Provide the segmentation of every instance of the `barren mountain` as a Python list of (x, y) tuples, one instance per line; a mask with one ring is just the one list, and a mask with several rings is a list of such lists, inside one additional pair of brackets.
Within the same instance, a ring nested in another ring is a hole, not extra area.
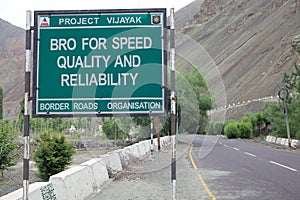
[[(207, 58), (203, 58), (194, 50), (190, 50), (192, 43), (186, 40), (194, 40), (199, 46), (205, 50), (207, 54), (218, 70), (221, 78), (217, 79), (217, 76), (210, 76), (208, 81), (213, 89), (220, 80), (225, 87), (225, 94), (221, 93), (213, 94), (218, 101), (224, 94), (227, 98), (226, 104), (222, 101), (217, 102), (219, 106), (231, 104), (268, 96), (276, 96), (284, 73), (288, 73), (294, 69), (294, 65), (297, 60), (299, 64), (299, 56), (292, 45), (294, 37), (300, 34), (300, 1), (294, 0), (245, 0), (241, 1), (231, 0), (199, 0), (184, 8), (176, 14), (179, 29), (177, 32), (179, 36), (176, 42), (177, 46), (176, 51), (181, 53), (182, 59), (178, 59), (177, 64), (178, 67), (189, 68), (196, 63), (189, 63), (189, 61), (198, 58), (204, 60), (197, 62), (204, 66), (196, 66), (200, 69), (206, 70)], [(185, 13), (187, 13), (188, 18), (184, 19)], [(198, 8), (198, 12), (194, 11)], [(190, 13), (194, 13), (192, 17)]]
[(22, 99), (24, 95), (24, 76), (25, 56), (25, 31), (22, 29), (12, 25), (5, 21), (0, 19), (0, 85), (3, 89), (4, 94), (3, 105), (3, 113), (4, 119), (12, 118), (16, 118), (19, 112), (19, 104)]
[[(275, 96), (278, 91), (283, 74), (292, 71), (295, 63), (298, 58), (292, 43), (294, 37), (300, 34), (300, 1), (294, 0), (198, 0), (175, 13), (176, 23), (176, 68), (190, 69), (192, 66), (204, 71), (204, 75), (212, 91), (217, 104), (216, 106), (221, 106), (267, 96)], [(0, 19), (0, 83), (4, 91), (4, 118), (17, 118), (19, 103), (23, 97), (25, 54), (24, 44), (25, 40), (25, 31)], [(220, 85), (224, 86), (225, 92), (218, 92)], [(226, 101), (220, 100), (225, 97)]]

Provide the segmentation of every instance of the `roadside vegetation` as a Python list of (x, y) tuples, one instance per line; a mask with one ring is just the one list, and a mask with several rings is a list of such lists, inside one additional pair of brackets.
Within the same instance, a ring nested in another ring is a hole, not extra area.
[(34, 160), (39, 171), (38, 176), (44, 180), (48, 181), (49, 177), (60, 172), (64, 171), (66, 167), (71, 164), (72, 158), (73, 154), (74, 156), (75, 151), (72, 144), (67, 143), (65, 135), (60, 135), (56, 133), (49, 131), (43, 131), (39, 136), (37, 140), (37, 147), (34, 153)]
[[(224, 124), (221, 122), (217, 122), (211, 123), (208, 134), (223, 134), (229, 138), (249, 138), (258, 137), (262, 135), (271, 134), (278, 137), (287, 138), (287, 133), (285, 112), (283, 99), (275, 103), (267, 103), (261, 112), (255, 113), (248, 113), (240, 120), (232, 120), (228, 121)], [(299, 118), (300, 120), (300, 66), (295, 63), (295, 70), (290, 74), (284, 74), (283, 82), (281, 86), (287, 88), (288, 92), (287, 100), (288, 120), (289, 118), (290, 135), (292, 139), (300, 139)], [(300, 55), (300, 44), (295, 48), (298, 55)]]
[[(284, 80), (287, 88), (289, 92), (288, 95), (287, 104), (288, 116), (291, 138), (300, 139), (299, 118), (300, 120), (300, 66), (295, 65), (295, 70), (289, 75), (285, 74)], [(270, 121), (271, 125), (271, 130), (273, 134), (279, 137), (287, 137), (287, 132), (285, 118), (284, 104), (283, 101), (280, 101), (279, 104), (268, 104), (264, 110), (266, 117)]]
[[(43, 179), (46, 180), (52, 175), (64, 170), (66, 166), (70, 164), (74, 153), (75, 153), (74, 148), (81, 138), (74, 132), (70, 132), (69, 130), (72, 124), (80, 129), (90, 127), (88, 123), (90, 123), (89, 119), (85, 119), (79, 118), (75, 120), (69, 120), (58, 118), (30, 118), (30, 130), (31, 156), (36, 161), (39, 172), (39, 176)], [(11, 170), (11, 167), (22, 161), (23, 147), (24, 149), (23, 140), (23, 133), (24, 123), (23, 119), (24, 113), (24, 100), (20, 104), (21, 110), (17, 120), (4, 120), (0, 119), (0, 177), (5, 178), (5, 171)], [(2, 104), (0, 104), (0, 112), (2, 117)], [(0, 89), (0, 97), (2, 98), (1, 91)], [(87, 128), (86, 131), (90, 130)]]
[(3, 179), (4, 175), (4, 171), (10, 169), (8, 168), (15, 165), (15, 157), (17, 156), (17, 152), (16, 151), (17, 145), (14, 141), (16, 135), (10, 132), (10, 127), (13, 125), (8, 121), (3, 121), (3, 91), (1, 86), (0, 89), (0, 174)]
[(8, 168), (15, 165), (15, 159), (17, 156), (17, 150), (16, 152), (17, 145), (14, 141), (15, 135), (10, 133), (9, 129), (10, 125), (11, 124), (7, 121), (4, 121), (0, 120), (0, 166), (0, 174), (2, 178), (4, 176), (3, 172), (10, 169)]
[[(288, 90), (287, 104), (288, 116), (290, 130), (290, 134), (292, 139), (300, 139), (299, 118), (300, 120), (300, 65), (295, 63), (294, 67), (294, 71), (290, 74), (285, 74), (283, 81), (283, 87), (285, 86)], [(267, 105), (264, 110), (264, 114), (266, 118), (271, 124), (270, 129), (273, 135), (280, 137), (287, 138), (287, 131), (285, 117), (284, 103), (282, 100), (278, 103), (268, 104)], [(300, 44), (295, 48), (299, 56), (300, 54)]]
[[(194, 68), (192, 70), (186, 71), (179, 71), (179, 78), (187, 82), (187, 85), (178, 84), (177, 89), (179, 93), (179, 116), (181, 117), (180, 121), (183, 121), (184, 118), (186, 123), (182, 123), (181, 128), (182, 126), (182, 132), (185, 132), (201, 134), (206, 134), (208, 130), (209, 124), (207, 112), (209, 110), (212, 108), (213, 101), (209, 95), (208, 88), (205, 81), (202, 76), (201, 72)], [(177, 82), (182, 82), (181, 80)]]
[(224, 127), (224, 135), (228, 137), (229, 139), (234, 138), (251, 139), (249, 138), (257, 137), (263, 134), (267, 133), (268, 129), (264, 129), (264, 127), (268, 126), (269, 122), (268, 121), (265, 117), (263, 112), (259, 112), (254, 114), (249, 113), (244, 116), (241, 120), (237, 121), (232, 120), (227, 122)]

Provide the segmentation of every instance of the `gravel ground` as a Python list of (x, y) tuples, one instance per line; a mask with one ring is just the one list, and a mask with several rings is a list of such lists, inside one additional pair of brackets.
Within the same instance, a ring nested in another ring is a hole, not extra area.
[[(142, 160), (131, 165), (113, 180), (107, 183), (105, 187), (97, 194), (94, 194), (85, 200), (113, 199), (116, 200), (132, 200), (136, 199), (151, 200), (167, 200), (172, 199), (171, 166), (170, 168), (171, 154), (171, 146), (163, 148), (160, 152), (155, 152), (153, 156), (148, 155)], [(199, 196), (202, 199), (211, 199), (202, 186), (197, 176), (197, 171), (194, 170), (189, 159), (189, 151), (190, 145), (179, 143), (177, 146), (177, 159), (176, 163), (177, 171), (177, 178), (176, 176), (177, 184), (176, 193), (177, 199), (199, 200)]]
[[(21, 160), (20, 159), (16, 166), (11, 167), (9, 171), (4, 171), (4, 175), (3, 179), (0, 175), (0, 197), (5, 195), (18, 189), (23, 187), (23, 164)], [(81, 149), (76, 151), (76, 153), (73, 158), (72, 165), (68, 167), (70, 167), (74, 165), (80, 164), (92, 158), (99, 157), (99, 155), (102, 155), (110, 151), (112, 151), (120, 147), (100, 147), (102, 148), (97, 148)], [(30, 183), (38, 182), (39, 181), (43, 181), (43, 180), (37, 177), (37, 169), (33, 166), (32, 165), (30, 172)]]
[[(12, 167), (11, 168), (9, 171), (4, 171), (4, 176), (2, 179), (0, 176), (0, 196), (2, 196), (20, 188), (23, 187), (22, 163), (18, 163), (16, 166)], [(30, 173), (30, 183), (41, 181), (43, 181), (35, 175), (38, 173), (34, 170), (31, 170)]]

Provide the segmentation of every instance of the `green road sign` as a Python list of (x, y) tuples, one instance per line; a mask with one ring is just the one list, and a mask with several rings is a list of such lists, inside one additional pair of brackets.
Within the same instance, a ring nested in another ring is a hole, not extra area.
[(154, 114), (166, 114), (166, 65), (167, 61), (165, 33), (166, 23), (166, 9), (151, 9), (139, 10), (108, 10), (62, 11), (34, 11), (34, 59), (33, 82), (33, 116), (48, 117), (82, 115), (136, 115), (148, 115), (150, 111)]

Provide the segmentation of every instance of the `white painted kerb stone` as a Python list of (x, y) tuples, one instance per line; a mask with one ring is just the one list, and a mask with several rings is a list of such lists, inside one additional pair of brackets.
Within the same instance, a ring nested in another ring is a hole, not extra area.
[(90, 168), (93, 181), (92, 186), (93, 192), (97, 192), (99, 191), (101, 186), (109, 179), (108, 172), (106, 168), (105, 163), (101, 161), (102, 160), (98, 158), (94, 158), (81, 164), (81, 166), (86, 166)]
[[(34, 183), (29, 185), (29, 199), (32, 200), (41, 200), (43, 199), (41, 189), (44, 187), (46, 187), (52, 183), (48, 182), (36, 182)], [(23, 198), (23, 188), (21, 188), (13, 192), (8, 194), (1, 197), (0, 196), (0, 200), (22, 200)], [(53, 191), (52, 192), (55, 196), (55, 191)], [(46, 190), (45, 192), (47, 192)]]
[(57, 195), (57, 199), (62, 200), (81, 200), (85, 198), (90, 195), (93, 191), (92, 183), (93, 183), (92, 173), (91, 172), (90, 167), (84, 166), (75, 166), (65, 171), (59, 173), (50, 177), (50, 182), (53, 182), (52, 183)]
[(122, 171), (123, 170), (119, 153), (115, 152), (111, 152), (100, 156), (99, 160), (100, 159), (103, 163), (105, 163), (107, 170), (113, 174), (115, 174)]

